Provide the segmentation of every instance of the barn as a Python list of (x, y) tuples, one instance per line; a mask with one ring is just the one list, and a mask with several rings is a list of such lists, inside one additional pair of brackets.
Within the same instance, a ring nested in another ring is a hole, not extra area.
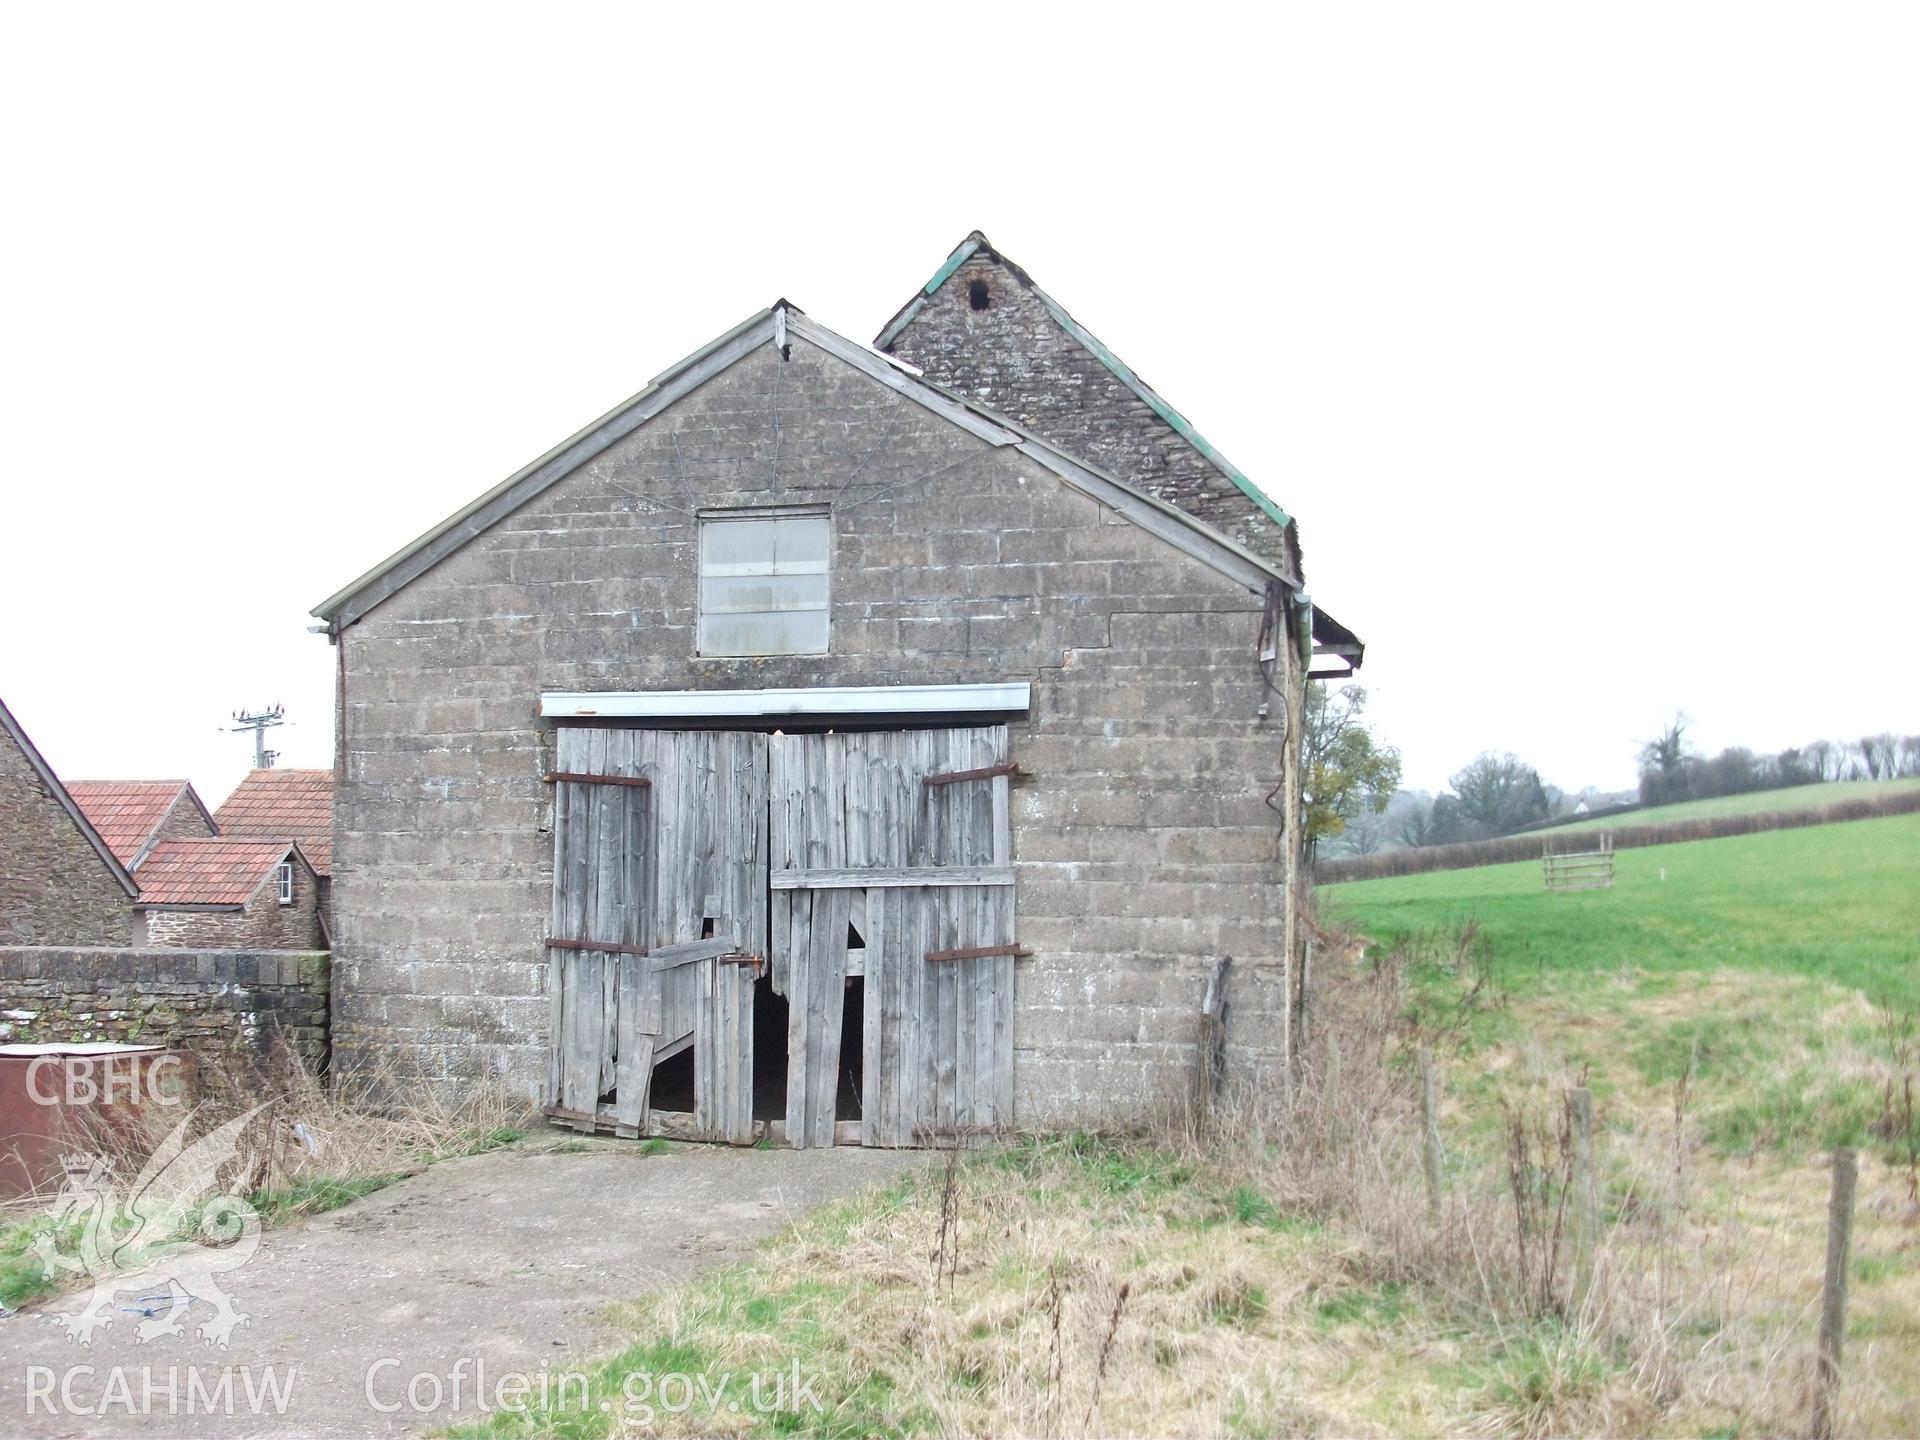
[(1189, 1104), (1214, 1068), (1199, 1013), (1230, 956), (1227, 1076), (1277, 1076), (1286, 1065), (1300, 933), (1298, 738), (1305, 676), (1357, 667), (1360, 642), (1307, 599), (1294, 522), (1022, 271), (972, 235), (868, 349), (781, 301), (757, 313), (320, 605), (338, 664), (336, 829), (333, 868), (335, 1067), (452, 1095), (486, 1077), (574, 1127), (752, 1143), (913, 1145), (1014, 1128), (1134, 1124)]

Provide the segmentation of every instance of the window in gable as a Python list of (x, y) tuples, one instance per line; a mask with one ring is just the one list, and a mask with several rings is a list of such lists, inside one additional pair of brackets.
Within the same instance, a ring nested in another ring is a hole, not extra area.
[(290, 862), (283, 862), (277, 867), (276, 878), (278, 889), (278, 903), (283, 906), (289, 906), (294, 903), (295, 895), (294, 865)]
[(822, 512), (752, 512), (705, 515), (700, 521), (698, 654), (736, 656), (825, 653), (828, 648), (829, 516)]

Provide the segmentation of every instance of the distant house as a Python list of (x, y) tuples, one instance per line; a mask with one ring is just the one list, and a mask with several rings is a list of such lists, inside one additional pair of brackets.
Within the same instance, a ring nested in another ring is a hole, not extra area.
[(330, 894), (332, 866), (334, 799), (334, 775), (330, 769), (256, 769), (232, 792), (213, 818), (220, 836), (295, 841), (318, 878), (319, 912), (323, 930), (331, 934)]
[(128, 869), (51, 769), (6, 706), (0, 702), (0, 943), (34, 945), (125, 945), (133, 935), (137, 923), (133, 907), (137, 886)]
[(319, 914), (320, 877), (294, 840), (214, 836), (162, 840), (143, 861), (137, 876), (140, 892), (135, 904), (142, 918), (144, 944), (157, 947), (312, 950), (322, 947)]
[(182, 780), (154, 781), (79, 781), (67, 783), (69, 793), (127, 869), (136, 871), (158, 843), (167, 838), (204, 837), (217, 833), (214, 819), (189, 782)]

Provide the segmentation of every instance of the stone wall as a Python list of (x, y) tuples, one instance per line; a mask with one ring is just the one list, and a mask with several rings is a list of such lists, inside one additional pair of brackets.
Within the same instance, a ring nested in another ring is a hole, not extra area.
[(0, 944), (124, 945), (137, 934), (137, 924), (129, 895), (57, 797), (46, 786), (28, 758), (4, 729), (0, 729)]
[(327, 1068), (329, 1036), (329, 955), (318, 952), (27, 947), (0, 947), (0, 1042), (105, 1041), (160, 1044), (192, 1050), (209, 1064), (255, 1061), (266, 1058), (276, 1037), (282, 1038), (314, 1074)]
[(143, 910), (145, 942), (150, 947), (257, 950), (311, 950), (323, 944), (317, 914), (320, 880), (308, 867), (295, 863), (294, 902), (288, 906), (279, 903), (277, 881), (270, 875), (239, 912), (156, 909)]
[[(991, 251), (982, 249), (966, 261), (924, 303), (889, 348), (890, 352), (922, 370), (928, 378), (1022, 424), (1060, 448), (1200, 518), (1297, 577), (1297, 561), (1280, 526), (1093, 353), (1062, 328), (1022, 275)], [(974, 309), (972, 286), (984, 285), (985, 308)]]
[[(844, 363), (796, 340), (785, 363), (771, 346), (758, 350), (344, 630), (343, 741), (334, 872), (337, 1050), (346, 1064), (381, 1059), (450, 1094), (471, 1077), (492, 1073), (528, 1100), (542, 1099), (550, 1021), (543, 947), (551, 883), (551, 737), (533, 718), (541, 690), (1032, 681), (1032, 714), (1011, 724), (1011, 755), (1032, 775), (1012, 792), (1019, 938), (1035, 952), (1016, 966), (1015, 1091), (1022, 1124), (1120, 1123), (1150, 1118), (1193, 1087), (1200, 1000), (1214, 956), (1233, 955), (1234, 1069), (1254, 1079), (1272, 1066), (1282, 902), (1278, 818), (1263, 800), (1279, 779), (1282, 743), (1256, 668), (1261, 599), (1080, 494), (1024, 456), (983, 443)], [(696, 508), (825, 502), (832, 514), (831, 654), (755, 660), (695, 656)]]
[(217, 833), (211, 821), (183, 790), (157, 829), (157, 839), (192, 838), (205, 838)]

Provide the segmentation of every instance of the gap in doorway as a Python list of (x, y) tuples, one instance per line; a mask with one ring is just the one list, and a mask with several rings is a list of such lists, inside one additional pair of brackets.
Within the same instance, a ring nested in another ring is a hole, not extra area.
[(787, 1000), (773, 991), (770, 977), (762, 976), (756, 983), (753, 998), (753, 1117), (757, 1120), (784, 1120), (786, 1111), (789, 1005)]
[(655, 1064), (648, 1101), (651, 1110), (691, 1113), (695, 1111), (695, 1070), (693, 1046), (689, 1045), (679, 1053)]
[(848, 976), (845, 985), (835, 1110), (835, 1120), (857, 1120), (862, 1118), (864, 1037), (864, 976)]

